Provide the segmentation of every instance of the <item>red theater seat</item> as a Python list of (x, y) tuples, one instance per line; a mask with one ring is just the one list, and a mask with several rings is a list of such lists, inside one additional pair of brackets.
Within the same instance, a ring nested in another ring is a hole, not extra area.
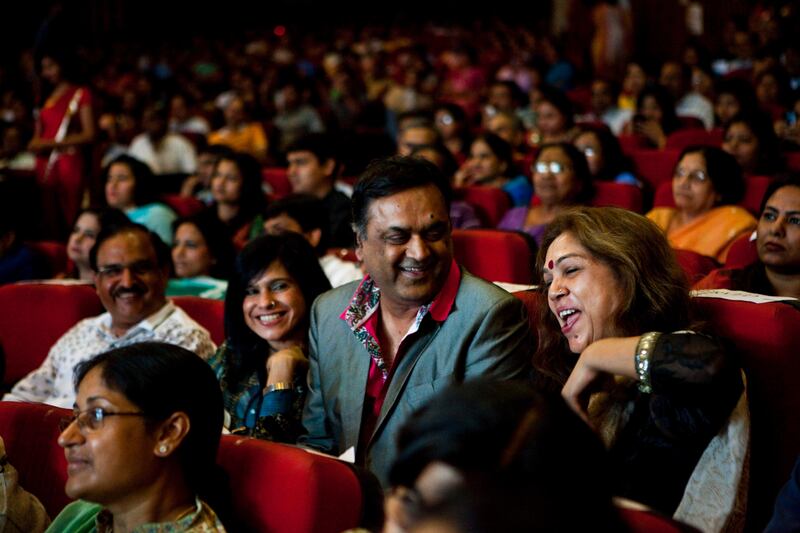
[(22, 488), (34, 495), (41, 501), (51, 518), (55, 517), (71, 500), (63, 493), (67, 478), (66, 461), (63, 450), (57, 443), (59, 432), (58, 426), (61, 418), (72, 415), (70, 411), (46, 405), (17, 402), (0, 402), (0, 434), (3, 438), (9, 462), (19, 473), (19, 483)]
[(533, 254), (525, 237), (515, 232), (496, 230), (474, 229), (470, 230), (453, 230), (453, 242), (455, 259), (471, 273), (488, 281), (499, 281), (511, 283), (530, 284), (532, 280)]
[(507, 194), (502, 190), (498, 188), (490, 187), (470, 186), (456, 189), (456, 196), (465, 201), (474, 207), (477, 214), (487, 227), (495, 227), (499, 223), (503, 216), (511, 207), (511, 201)]
[(796, 172), (800, 172), (800, 152), (784, 152), (786, 167), (789, 171)]
[(695, 297), (693, 300), (701, 320), (705, 320), (711, 330), (729, 341), (729, 345), (740, 358), (747, 376), (752, 438), (751, 446), (750, 481), (748, 501), (748, 524), (751, 531), (762, 531), (772, 511), (772, 506), (779, 490), (789, 477), (794, 463), (800, 453), (800, 425), (797, 421), (800, 410), (800, 361), (797, 354), (800, 343), (800, 311), (785, 303), (767, 303), (761, 304), (712, 298)]
[(219, 345), (225, 340), (224, 329), (224, 303), (223, 301), (197, 297), (193, 296), (175, 296), (170, 299), (179, 307), (185, 311), (188, 315), (202, 326), (209, 331), (211, 337), (215, 344)]
[(60, 242), (54, 241), (29, 241), (25, 243), (44, 259), (47, 264), (52, 276), (67, 271), (68, 259), (66, 251), (66, 245)]
[(635, 166), (636, 171), (636, 175), (649, 184), (655, 191), (661, 183), (671, 181), (674, 168), (678, 161), (680, 151), (676, 150), (665, 149), (663, 150), (637, 150), (630, 154)]
[(631, 533), (687, 533), (699, 531), (692, 527), (651, 511), (628, 508), (620, 508), (619, 513), (625, 525), (627, 525)]
[(753, 263), (758, 260), (757, 246), (755, 240), (750, 241), (751, 234), (747, 233), (740, 236), (733, 242), (726, 258), (725, 265), (726, 268), (740, 268)]
[(723, 141), (723, 129), (716, 128), (709, 131), (702, 129), (682, 129), (674, 132), (667, 137), (666, 149), (681, 150), (689, 146), (698, 145), (720, 147)]
[(160, 195), (160, 200), (172, 209), (180, 217), (189, 217), (202, 211), (206, 207), (199, 199), (192, 197), (186, 197), (175, 194), (166, 194), (161, 196)]
[(266, 167), (262, 169), (262, 177), (264, 182), (268, 184), (271, 189), (271, 194), (274, 198), (279, 199), (287, 195), (292, 193), (292, 186), (288, 179), (287, 168), (283, 167)]
[(638, 213), (642, 213), (642, 193), (639, 187), (632, 185), (601, 181), (594, 181), (595, 190), (595, 195), (590, 202), (592, 206), (612, 206), (624, 208)]
[(713, 258), (705, 256), (691, 250), (675, 249), (674, 251), (678, 262), (686, 275), (690, 286), (706, 276), (710, 272), (719, 266)]
[(4, 353), (6, 366), (3, 384), (8, 387), (35, 369), (39, 367), (51, 347), (65, 332), (82, 319), (101, 314), (104, 309), (92, 286), (86, 285), (12, 284), (0, 287), (0, 347)]
[(234, 509), (248, 531), (268, 531), (274, 533), (335, 533), (355, 527), (359, 522), (361, 514), (361, 490), (357, 477), (347, 465), (336, 460), (309, 453), (298, 448), (255, 439), (232, 436), (223, 436), (217, 461), (228, 474)]

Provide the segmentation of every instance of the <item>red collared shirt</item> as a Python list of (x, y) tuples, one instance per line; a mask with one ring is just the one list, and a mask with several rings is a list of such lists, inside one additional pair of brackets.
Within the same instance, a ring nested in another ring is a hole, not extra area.
[(371, 361), (367, 380), (360, 440), (361, 445), (365, 444), (372, 432), (381, 410), (393, 371), (402, 355), (408, 339), (417, 332), (423, 319), (428, 315), (437, 322), (444, 322), (450, 313), (461, 282), (461, 272), (456, 262), (452, 260), (448, 274), (442, 289), (430, 303), (420, 307), (414, 321), (401, 342), (390, 368), (385, 363), (377, 334), (380, 298), (380, 290), (369, 275), (364, 278), (347, 307), (340, 316), (348, 325), (370, 355)]

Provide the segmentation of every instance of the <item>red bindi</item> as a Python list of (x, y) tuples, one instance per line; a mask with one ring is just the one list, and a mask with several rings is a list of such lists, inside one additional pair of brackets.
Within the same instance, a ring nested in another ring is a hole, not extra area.
[(554, 267), (554, 263), (553, 260), (550, 260), (548, 264), (548, 267), (551, 271)]

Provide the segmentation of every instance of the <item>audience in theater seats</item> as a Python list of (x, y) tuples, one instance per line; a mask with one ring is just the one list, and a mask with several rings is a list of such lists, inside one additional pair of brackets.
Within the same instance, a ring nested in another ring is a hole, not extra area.
[[(410, 416), (398, 434), (398, 453), (390, 474), (391, 490), (385, 501), (385, 532), (400, 533), (414, 530), (431, 521), (455, 519), (463, 528), (455, 531), (624, 531), (615, 512), (608, 480), (612, 475), (608, 457), (599, 438), (557, 396), (538, 393), (522, 383), (478, 381), (448, 388)], [(450, 511), (466, 511), (453, 516)], [(467, 528), (460, 518), (470, 522)], [(460, 506), (470, 504), (468, 511)]]
[[(410, 155), (413, 157), (418, 157), (426, 160), (437, 166), (447, 179), (452, 180), (457, 167), (455, 159), (445, 145), (440, 140), (431, 146), (424, 146), (416, 148)], [(457, 190), (450, 204), (450, 220), (452, 229), (468, 229), (480, 227), (482, 224), (473, 206), (465, 201), (458, 198), (458, 192)]]
[(218, 130), (211, 132), (208, 136), (208, 145), (220, 144), (226, 146), (235, 151), (246, 153), (255, 158), (259, 163), (266, 161), (268, 144), (266, 135), (260, 123), (254, 121), (248, 123), (244, 100), (238, 95), (234, 95), (227, 103), (224, 108), (225, 126)]
[(627, 109), (633, 111), (637, 109), (637, 104), (639, 95), (646, 87), (648, 80), (648, 76), (641, 64), (633, 61), (627, 64), (626, 71), (622, 84), (622, 89), (618, 98), (618, 104), (621, 109)]
[(104, 170), (104, 187), (106, 204), (110, 207), (123, 210), (130, 220), (146, 227), (157, 234), (168, 246), (172, 241), (172, 224), (177, 216), (171, 209), (162, 203), (156, 201), (154, 191), (155, 185), (153, 173), (145, 163), (127, 155), (121, 155), (114, 159)]
[[(726, 456), (725, 479), (700, 476), (687, 483), (704, 450), (730, 417), (746, 410), (739, 367), (725, 352), (719, 340), (689, 330), (689, 298), (685, 277), (662, 233), (644, 217), (619, 208), (575, 208), (559, 216), (547, 229), (536, 262), (544, 295), (540, 302), (539, 346), (533, 361), (538, 385), (560, 392), (570, 406), (598, 431), (610, 450), (614, 473), (610, 480), (615, 494), (638, 501), (668, 515), (700, 517), (695, 525), (706, 531), (714, 519), (726, 519), (736, 497), (745, 457), (747, 434), (736, 436), (744, 441), (741, 457)], [(704, 468), (715, 469), (720, 456), (711, 456)], [(726, 511), (721, 517), (714, 514), (714, 508)]]
[(214, 494), (224, 494), (217, 475), (216, 459), (223, 419), (222, 399), (213, 373), (195, 354), (174, 345), (148, 342), (109, 350), (77, 366), (73, 416), (64, 420), (58, 443), (64, 448), (68, 466), (67, 495), (78, 500), (69, 505), (55, 518), (47, 531), (54, 533), (129, 531), (168, 531), (225, 532), (225, 527), (207, 502), (216, 503)]
[(301, 234), (315, 250), (321, 267), (333, 288), (337, 287), (353, 281), (363, 279), (363, 273), (356, 263), (340, 259), (337, 255), (328, 253), (327, 217), (320, 200), (310, 195), (300, 194), (293, 194), (271, 203), (264, 212), (264, 231), (271, 235), (279, 235), (289, 232)]
[(60, 277), (75, 278), (90, 283), (94, 283), (94, 272), (90, 265), (90, 252), (95, 243), (97, 237), (102, 229), (129, 224), (129, 220), (123, 212), (114, 208), (88, 208), (82, 210), (75, 221), (67, 243), (67, 255), (73, 264), (73, 271), (62, 273)]
[(735, 116), (740, 115), (751, 116), (757, 109), (756, 96), (753, 87), (748, 81), (738, 78), (723, 78), (718, 83), (716, 89), (716, 98), (714, 106), (716, 123), (718, 127), (727, 128)]
[(199, 149), (197, 157), (197, 169), (195, 173), (185, 178), (181, 186), (180, 195), (184, 197), (194, 197), (208, 205), (213, 202), (213, 195), (211, 191), (211, 182), (217, 164), (222, 155), (226, 155), (231, 151), (226, 145), (209, 145), (203, 148)]
[(611, 81), (603, 78), (595, 78), (591, 84), (591, 101), (593, 118), (603, 122), (614, 136), (618, 135), (621, 133), (624, 126), (631, 118), (633, 114), (633, 109), (625, 109), (618, 107), (619, 91), (619, 87)]
[(307, 432), (299, 443), (338, 455), (354, 447), (357, 463), (367, 466), (385, 486), (390, 467), (395, 457), (397, 432), (413, 410), (426, 402), (441, 387), (481, 376), (504, 380), (526, 376), (532, 344), (525, 311), (520, 301), (509, 294), (462, 271), (453, 259), (448, 210), (451, 187), (435, 165), (417, 158), (394, 157), (371, 164), (354, 187), (353, 208), (358, 242), (356, 252), (367, 275), (361, 283), (352, 283), (321, 295), (311, 310), (309, 390), (302, 421)]
[(587, 160), (581, 152), (568, 142), (543, 145), (533, 166), (533, 178), (536, 195), (531, 206), (516, 207), (508, 211), (498, 225), (498, 229), (524, 231), (533, 237), (537, 244), (540, 244), (548, 224), (564, 209), (572, 205), (585, 203), (592, 197), (594, 190)]
[(660, 85), (668, 90), (675, 103), (675, 114), (684, 117), (693, 117), (699, 119), (707, 130), (714, 126), (714, 111), (713, 104), (706, 98), (692, 89), (692, 70), (690, 66), (673, 61), (667, 61), (662, 65), (659, 78)]
[(0, 285), (20, 281), (46, 278), (51, 274), (45, 259), (38, 254), (32, 247), (24, 243), (20, 237), (21, 223), (17, 216), (16, 210), (12, 209), (11, 203), (13, 199), (9, 191), (13, 190), (9, 184), (0, 181)]
[(173, 225), (174, 233), (172, 252), (172, 260), (174, 276), (167, 284), (166, 296), (179, 296), (186, 295), (223, 300), (236, 253), (225, 227), (215, 218), (199, 216), (177, 220)]
[(782, 159), (779, 149), (778, 141), (768, 116), (760, 112), (754, 112), (750, 115), (738, 114), (731, 119), (724, 133), (723, 149), (735, 157), (745, 175), (773, 175), (782, 170)]
[(266, 198), (262, 190), (261, 168), (257, 160), (245, 153), (233, 152), (221, 155), (216, 165), (211, 183), (213, 202), (201, 215), (216, 218), (224, 224), (228, 230), (229, 235), (234, 237), (234, 244), (242, 245), (249, 240), (248, 231), (260, 225), (258, 216), (266, 204)]
[(322, 134), (313, 134), (299, 139), (287, 148), (288, 176), (293, 192), (312, 195), (321, 200), (323, 212), (327, 215), (327, 223), (329, 227), (329, 245), (333, 247), (351, 248), (355, 242), (351, 225), (350, 200), (346, 195), (333, 187), (338, 173), (339, 162), (334, 146), (334, 140)]
[(132, 140), (129, 150), (130, 155), (147, 164), (154, 174), (192, 174), (197, 168), (197, 156), (194, 146), (183, 135), (169, 131), (167, 113), (163, 106), (156, 104), (152, 104), (144, 109), (142, 123), (145, 132), (138, 135)]
[(517, 170), (513, 160), (512, 145), (493, 133), (485, 133), (478, 136), (473, 140), (470, 150), (470, 157), (454, 175), (453, 183), (456, 187), (473, 186), (497, 187), (503, 190), (510, 196), (513, 206), (527, 205), (533, 193), (533, 189), (530, 182), (525, 175), (517, 175)]
[(579, 127), (579, 132), (572, 143), (585, 155), (593, 179), (637, 186), (641, 187), (641, 182), (632, 174), (632, 164), (623, 152), (618, 140), (607, 128), (587, 125)]
[(536, 104), (536, 131), (538, 135), (538, 144), (547, 144), (557, 142), (569, 142), (574, 135), (574, 111), (572, 103), (562, 91), (549, 87), (543, 87), (540, 91), (540, 96)]
[(654, 85), (645, 87), (639, 94), (636, 105), (636, 113), (631, 120), (624, 128), (623, 133), (635, 136), (649, 148), (665, 148), (667, 136), (681, 126), (675, 112), (673, 100), (668, 91), (662, 87)]
[(397, 155), (406, 156), (410, 155), (414, 150), (419, 148), (433, 145), (439, 140), (440, 136), (437, 130), (431, 122), (429, 117), (424, 113), (408, 113), (398, 117)]
[(2, 465), (0, 472), (0, 479), (3, 489), (0, 493), (0, 529), (5, 533), (43, 533), (50, 523), (46, 510), (38, 499), (19, 485), (19, 474), (7, 457), (4, 440), (0, 436), (0, 461)]
[(756, 245), (758, 258), (756, 262), (741, 268), (715, 270), (695, 285), (695, 289), (712, 289), (716, 288), (740, 290), (767, 295), (800, 298), (800, 177), (795, 176), (774, 182), (768, 187), (762, 204), (760, 217), (758, 221)]
[(82, 320), (63, 335), (50, 350), (42, 365), (17, 383), (4, 400), (41, 402), (68, 408), (74, 403), (73, 369), (77, 364), (109, 349), (149, 340), (156, 340), (178, 345), (193, 351), (205, 360), (216, 350), (208, 332), (172, 303), (166, 300), (164, 293), (170, 269), (169, 248), (154, 234), (139, 224), (106, 228), (101, 231), (90, 254), (90, 264), (96, 275), (96, 291), (107, 312), (99, 316)]
[(226, 425), (230, 431), (244, 433), (259, 438), (293, 443), (300, 432), (300, 418), (306, 391), (305, 377), (308, 364), (308, 335), (310, 308), (317, 296), (332, 288), (315, 258), (314, 251), (301, 235), (288, 231), (282, 235), (268, 235), (257, 238), (245, 247), (237, 259), (225, 302), (225, 325), (226, 341), (208, 361), (220, 381), (227, 415)]
[(444, 144), (453, 155), (459, 164), (463, 163), (469, 156), (469, 150), (471, 143), (471, 136), (466, 115), (464, 111), (460, 106), (450, 103), (443, 103), (436, 108), (435, 113), (435, 127), (439, 134)]
[(290, 145), (306, 135), (314, 133), (321, 133), (325, 131), (325, 127), (316, 109), (305, 101), (303, 82), (294, 76), (289, 76), (285, 79), (279, 80), (274, 96), (274, 102), (276, 113), (273, 119), (273, 124), (279, 132), (279, 149), (283, 154)]
[(745, 185), (741, 170), (734, 158), (719, 148), (703, 146), (690, 146), (683, 150), (673, 174), (672, 189), (675, 207), (656, 207), (646, 215), (663, 230), (673, 248), (687, 249), (713, 258), (723, 264), (730, 247), (737, 237), (754, 229), (757, 221), (744, 209), (734, 204), (742, 198)]

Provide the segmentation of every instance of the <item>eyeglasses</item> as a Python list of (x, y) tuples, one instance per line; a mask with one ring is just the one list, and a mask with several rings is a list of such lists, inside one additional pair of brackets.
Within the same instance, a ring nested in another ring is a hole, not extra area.
[(73, 422), (77, 421), (78, 427), (81, 431), (88, 429), (91, 431), (102, 429), (105, 418), (113, 416), (147, 416), (142, 412), (108, 412), (104, 409), (98, 407), (76, 412), (70, 417), (65, 417), (60, 420), (59, 427), (62, 432), (66, 430)]
[(698, 183), (702, 183), (706, 182), (709, 178), (706, 172), (699, 169), (691, 171), (687, 171), (686, 169), (679, 168), (675, 170), (673, 175), (673, 179), (680, 178), (688, 177), (692, 181)]
[(139, 261), (134, 263), (126, 265), (122, 264), (113, 264), (97, 268), (96, 275), (111, 279), (121, 277), (125, 269), (128, 269), (133, 276), (146, 276), (155, 272), (157, 268), (151, 261)]
[(553, 174), (557, 174), (562, 172), (566, 170), (567, 166), (561, 163), (554, 161), (550, 162), (537, 162), (533, 167), (536, 172), (542, 174), (549, 172)]

